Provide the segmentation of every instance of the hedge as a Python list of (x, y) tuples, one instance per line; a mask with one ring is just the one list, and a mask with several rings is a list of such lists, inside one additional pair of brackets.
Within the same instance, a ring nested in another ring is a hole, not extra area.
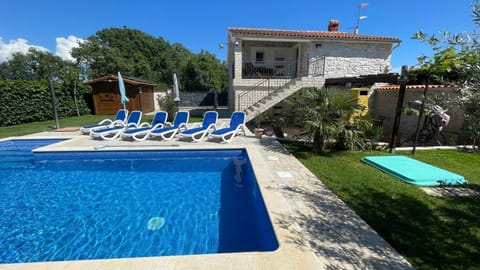
[[(53, 113), (49, 83), (47, 80), (40, 81), (12, 80), (0, 80), (0, 126), (6, 126), (39, 121), (53, 120)], [(63, 84), (58, 83), (53, 84), (55, 94), (57, 99), (57, 113), (60, 118), (68, 117), (77, 115), (76, 108), (74, 103), (73, 92), (70, 88)], [(86, 101), (91, 90), (80, 83), (77, 87), (77, 101), (80, 114), (88, 114), (92, 111), (88, 106)]]

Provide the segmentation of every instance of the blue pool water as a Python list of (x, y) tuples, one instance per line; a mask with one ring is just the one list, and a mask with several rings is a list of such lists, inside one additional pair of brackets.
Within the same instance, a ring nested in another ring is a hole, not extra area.
[(242, 150), (188, 151), (106, 151), (57, 153), (52, 152), (31, 154), (30, 149), (38, 146), (19, 143), (18, 149), (14, 149), (11, 142), (0, 144), (0, 263), (117, 258), (252, 251), (273, 251), (278, 245), (246, 152)]

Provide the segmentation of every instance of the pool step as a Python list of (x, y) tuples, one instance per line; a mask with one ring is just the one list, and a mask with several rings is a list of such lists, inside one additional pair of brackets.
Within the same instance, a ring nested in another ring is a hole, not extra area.
[(27, 161), (25, 160), (19, 161), (15, 161), (1, 162), (0, 165), (0, 170), (3, 169), (29, 169), (34, 167), (33, 160), (34, 159), (32, 159)]
[(0, 169), (12, 169), (31, 168), (34, 166), (33, 163), (33, 155), (31, 151), (12, 151), (0, 150)]

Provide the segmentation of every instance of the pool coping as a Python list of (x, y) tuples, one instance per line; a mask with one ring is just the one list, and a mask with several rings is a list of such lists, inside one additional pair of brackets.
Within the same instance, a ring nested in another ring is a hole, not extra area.
[[(124, 150), (144, 150), (245, 149), (250, 160), (280, 247), (276, 251), (230, 253), (134, 258), (47, 262), (15, 264), (0, 264), (0, 269), (339, 269), (377, 269), (381, 268), (396, 269), (414, 269), (411, 265), (326, 187), (296, 159), (284, 149), (276, 140), (269, 138), (256, 139), (250, 136), (240, 136), (227, 144), (212, 142), (191, 143), (177, 140), (169, 141), (147, 141), (143, 142), (105, 141), (94, 140), (77, 132), (54, 134), (50, 132), (41, 132), (33, 135), (7, 138), (0, 141), (9, 139), (72, 138), (52, 145), (39, 148), (35, 151), (83, 151)], [(97, 148), (103, 145), (108, 147)]]

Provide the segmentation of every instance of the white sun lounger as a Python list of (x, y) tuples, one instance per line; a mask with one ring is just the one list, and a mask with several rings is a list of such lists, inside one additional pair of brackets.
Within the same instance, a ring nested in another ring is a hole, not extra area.
[(167, 123), (168, 113), (164, 111), (160, 111), (155, 113), (154, 117), (151, 124), (145, 122), (141, 124), (136, 128), (124, 130), (120, 135), (122, 139), (132, 139), (136, 141), (143, 141), (149, 138), (151, 131), (159, 128), (163, 128)]
[(119, 109), (114, 119), (114, 120), (109, 119), (105, 119), (96, 124), (88, 125), (81, 127), (80, 130), (83, 134), (90, 134), (93, 130), (97, 129), (101, 129), (109, 127), (113, 127), (115, 125), (121, 124), (125, 124), (126, 120), (127, 120), (128, 110), (124, 109)]
[(187, 111), (180, 111), (176, 113), (173, 124), (169, 123), (167, 123), (164, 127), (155, 129), (150, 132), (150, 138), (156, 138), (160, 137), (165, 140), (170, 140), (181, 130), (186, 128), (189, 118), (189, 112)]
[(99, 139), (110, 140), (114, 140), (118, 139), (123, 131), (128, 129), (131, 128), (137, 128), (141, 120), (142, 115), (142, 111), (134, 111), (129, 115), (127, 124), (119, 124), (112, 127), (105, 128), (101, 129), (93, 130), (90, 135), (94, 138)]

